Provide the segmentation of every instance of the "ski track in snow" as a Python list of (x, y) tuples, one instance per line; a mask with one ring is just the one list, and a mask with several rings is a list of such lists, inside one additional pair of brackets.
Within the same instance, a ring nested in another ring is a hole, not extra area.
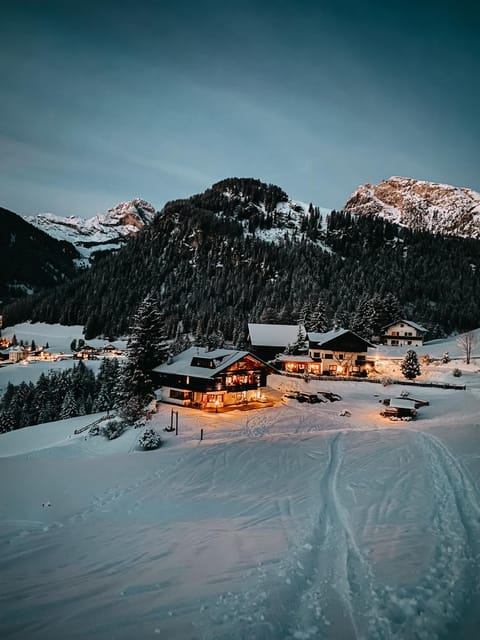
[[(419, 582), (413, 586), (393, 587), (376, 583), (372, 567), (356, 540), (347, 509), (342, 504), (338, 490), (339, 474), (343, 460), (343, 441), (348, 434), (338, 433), (330, 438), (328, 450), (328, 461), (319, 483), (319, 511), (310, 533), (290, 549), (285, 560), (266, 566), (259, 564), (253, 573), (256, 587), (241, 594), (221, 595), (212, 606), (201, 607), (209, 615), (197, 625), (204, 639), (301, 640), (328, 638), (347, 640), (434, 640), (458, 637), (455, 631), (480, 593), (480, 511), (478, 491), (461, 464), (438, 438), (429, 433), (412, 431), (410, 436), (422, 454), (433, 490), (433, 502), (431, 512), (431, 529), (433, 544), (430, 563)], [(394, 481), (377, 507), (378, 513), (391, 509), (391, 494), (406, 478), (404, 471), (394, 474)], [(289, 500), (277, 504), (282, 521), (291, 517), (291, 506)]]

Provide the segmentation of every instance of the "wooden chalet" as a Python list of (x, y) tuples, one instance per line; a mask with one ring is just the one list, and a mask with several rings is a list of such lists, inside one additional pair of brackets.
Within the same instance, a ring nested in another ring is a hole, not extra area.
[(427, 332), (426, 328), (410, 320), (400, 319), (382, 328), (381, 342), (386, 345), (391, 346), (422, 346), (424, 341), (424, 337)]
[(373, 347), (371, 343), (349, 330), (338, 328), (324, 333), (308, 332), (308, 355), (281, 355), (278, 359), (284, 372), (299, 373), (306, 375), (355, 376), (366, 376), (368, 371), (372, 364), (368, 359), (368, 347)]
[(240, 404), (260, 399), (263, 389), (267, 383), (267, 377), (271, 370), (268, 364), (249, 352), (226, 349), (217, 349), (209, 351), (202, 347), (191, 347), (153, 369), (154, 382), (161, 386), (160, 401), (205, 409), (211, 408), (215, 409), (228, 405)]

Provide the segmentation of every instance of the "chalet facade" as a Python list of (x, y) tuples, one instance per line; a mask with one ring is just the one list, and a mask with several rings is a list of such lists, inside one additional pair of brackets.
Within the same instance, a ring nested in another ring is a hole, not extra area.
[(355, 376), (365, 376), (372, 363), (368, 361), (368, 347), (373, 347), (371, 343), (349, 330), (343, 329), (336, 329), (323, 333), (308, 332), (308, 355), (282, 355), (277, 359), (281, 364), (281, 368), (288, 373), (298, 373), (306, 375)]
[(262, 324), (248, 323), (249, 341), (252, 352), (262, 359), (267, 361), (273, 359), (280, 353), (284, 352), (288, 346), (296, 343), (300, 331), (305, 335), (305, 330), (303, 325), (284, 325)]
[(422, 346), (424, 341), (424, 337), (427, 332), (427, 329), (412, 321), (401, 319), (384, 327), (382, 331), (381, 342), (386, 345), (391, 346)]
[(192, 347), (153, 369), (154, 382), (161, 387), (160, 401), (203, 409), (216, 409), (229, 405), (239, 404), (260, 399), (263, 389), (267, 383), (267, 376), (272, 370), (267, 364), (249, 352), (226, 349), (217, 349), (210, 351), (202, 347)]

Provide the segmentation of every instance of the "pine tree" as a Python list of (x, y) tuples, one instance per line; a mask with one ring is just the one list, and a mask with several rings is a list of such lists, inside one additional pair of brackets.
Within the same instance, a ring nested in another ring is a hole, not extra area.
[(313, 311), (311, 302), (307, 301), (302, 305), (299, 315), (298, 313), (297, 323), (304, 326), (307, 331), (312, 330), (311, 325), (311, 318)]
[(160, 311), (159, 303), (154, 294), (150, 293), (144, 298), (133, 317), (130, 329), (130, 337), (127, 344), (127, 355), (130, 361), (135, 363), (144, 373), (149, 373), (153, 367), (159, 364), (165, 359), (168, 348), (167, 338), (165, 328), (165, 320)]
[(287, 350), (288, 348), (287, 354), (293, 354), (297, 355), (306, 352), (306, 335), (301, 325), (299, 325), (297, 335), (296, 341), (292, 345), (288, 345)]
[(352, 320), (352, 330), (365, 339), (371, 339), (373, 332), (373, 321), (374, 321), (371, 302), (369, 296), (363, 296), (360, 300), (355, 310)]
[(14, 430), (17, 427), (15, 417), (11, 409), (7, 408), (3, 408), (5, 409), (0, 409), (0, 433), (2, 433)]
[(421, 371), (416, 352), (413, 350), (408, 350), (403, 361), (401, 365), (401, 370), (405, 378), (409, 379), (413, 379), (420, 375)]
[(77, 402), (74, 395), (73, 390), (68, 391), (63, 400), (60, 412), (60, 419), (66, 419), (70, 418), (75, 417), (79, 414)]
[(324, 297), (322, 296), (317, 303), (310, 317), (309, 326), (308, 331), (323, 333), (327, 331), (331, 326), (331, 316), (330, 311)]

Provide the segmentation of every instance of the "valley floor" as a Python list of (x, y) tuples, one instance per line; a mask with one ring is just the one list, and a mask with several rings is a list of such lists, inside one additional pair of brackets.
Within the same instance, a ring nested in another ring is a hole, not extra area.
[[(0, 481), (3, 487), (0, 511), (0, 635), (4, 640), (173, 638), (178, 639), (232, 639), (421, 640), (474, 638), (480, 625), (480, 389), (467, 385), (467, 391), (415, 388), (415, 396), (431, 401), (412, 422), (390, 422), (379, 416), (381, 398), (397, 396), (403, 388), (356, 382), (310, 382), (273, 376), (275, 406), (255, 411), (210, 414), (179, 407), (179, 435), (164, 433), (164, 447), (152, 452), (138, 452), (136, 444), (141, 431), (130, 430), (115, 441), (73, 434), (75, 428), (94, 419), (91, 415), (0, 435)], [(341, 402), (311, 405), (280, 401), (282, 392), (293, 388), (340, 392)], [(150, 424), (160, 431), (169, 423), (171, 407), (163, 405)], [(200, 441), (200, 427), (205, 429), (205, 440)]]

